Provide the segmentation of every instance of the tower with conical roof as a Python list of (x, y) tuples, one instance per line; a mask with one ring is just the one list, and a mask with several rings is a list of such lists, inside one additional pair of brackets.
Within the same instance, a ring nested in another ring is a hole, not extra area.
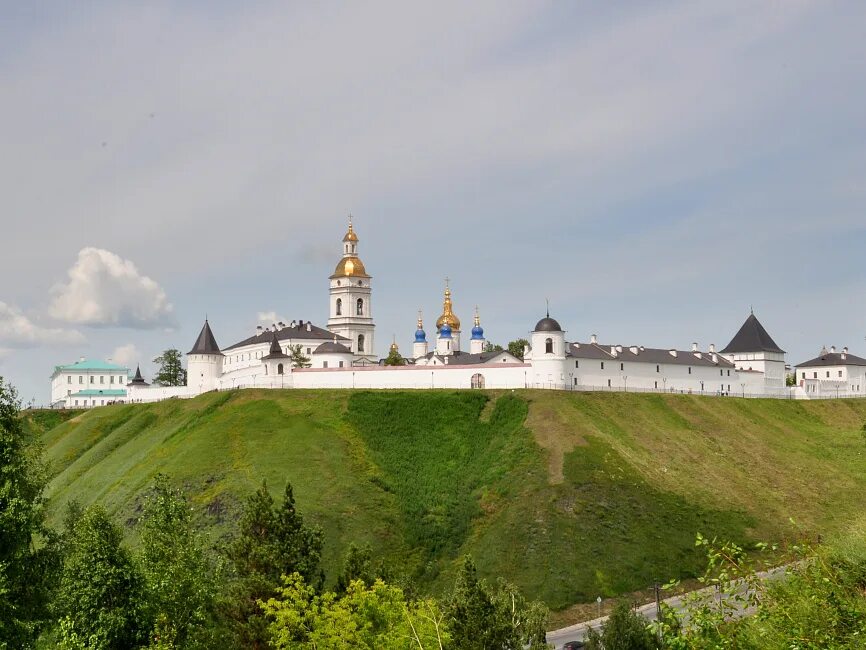
[(747, 384), (763, 384), (764, 388), (772, 391), (785, 390), (785, 351), (779, 347), (752, 311), (728, 345), (719, 354), (734, 364), (740, 375), (741, 382)]
[(216, 389), (223, 370), (223, 362), (224, 356), (220, 350), (207, 319), (206, 319), (201, 331), (193, 347), (187, 354), (187, 386), (193, 388), (198, 394)]
[(375, 326), (372, 315), (371, 293), (372, 289), (372, 279), (358, 255), (358, 237), (354, 230), (350, 214), (347, 231), (342, 242), (342, 255), (330, 279), (330, 314), (327, 328), (332, 332), (349, 339), (352, 352), (358, 358), (376, 362), (374, 339)]
[(483, 328), (481, 327), (478, 309), (476, 305), (474, 319), (474, 325), (471, 331), (470, 348), (470, 353), (477, 354), (483, 352), (486, 342)]

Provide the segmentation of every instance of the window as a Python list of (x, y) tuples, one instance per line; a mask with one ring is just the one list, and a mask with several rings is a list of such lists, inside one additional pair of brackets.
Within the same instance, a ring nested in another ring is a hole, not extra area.
[(842, 370), (839, 370), (838, 373), (838, 377), (840, 377), (841, 378), (843, 373)]
[(688, 367), (688, 374), (692, 374), (692, 368), (690, 367)]
[(90, 384), (94, 384), (95, 382), (95, 378), (94, 376), (90, 376), (89, 378), (89, 382)]
[(800, 378), (805, 379), (806, 377), (806, 373), (804, 372), (802, 372), (802, 377)]
[(279, 375), (283, 375), (284, 373), (284, 367), (282, 363), (280, 363), (279, 365), (278, 363), (277, 371)]
[(729, 391), (730, 393), (731, 388), (729, 383), (727, 386), (728, 393)]
[(485, 386), (485, 380), (483, 374), (477, 373), (472, 375), (471, 380), (471, 387), (474, 389), (483, 389)]
[[(357, 340), (357, 351), (359, 352), (363, 352), (364, 348), (365, 338), (363, 334), (359, 334)], [(362, 302), (359, 298), (359, 303), (363, 303)]]
[(115, 380), (114, 376), (110, 376), (110, 384), (114, 384), (114, 380)]
[(328, 361), (323, 361), (323, 368), (328, 368)]
[(79, 376), (78, 378), (78, 382), (79, 384), (83, 384), (84, 383), (83, 378), (83, 376)]
[(343, 361), (339, 361), (339, 367), (342, 368), (344, 367), (344, 363)]
[(656, 365), (656, 372), (659, 373), (660, 371), (660, 365)]
[(817, 379), (818, 373), (816, 372), (813, 373), (814, 377), (812, 378)]
[(574, 384), (575, 386), (578, 385), (578, 380), (575, 376), (574, 380)]
[(623, 371), (624, 371), (624, 363), (621, 363), (620, 366), (620, 370)]
[(829, 378), (830, 376), (830, 371), (826, 371), (826, 377)]
[(364, 302), (362, 298), (358, 298), (357, 303), (356, 312), (358, 316), (362, 316), (364, 313)]
[(78, 406), (79, 405), (79, 401), (76, 399), (74, 402), (75, 406)]
[(575, 368), (578, 368), (579, 366), (579, 361), (577, 360), (575, 360)]
[(604, 362), (602, 362), (604, 361), (600, 362), (600, 366), (601, 370), (604, 370)]
[(728, 368), (727, 372), (727, 376), (730, 376), (730, 371)]
[(342, 299), (338, 298), (336, 302), (336, 315), (341, 317), (342, 313)]
[(720, 369), (720, 376), (724, 376), (724, 370), (722, 369)]
[(658, 383), (656, 380), (654, 383), (654, 388), (658, 389)]
[(547, 338), (545, 341), (545, 350), (547, 354), (553, 354), (553, 342), (552, 338)]
[(72, 383), (72, 379), (71, 375), (69, 376), (67, 376), (67, 383), (70, 384)]
[(311, 348), (309, 347), (306, 348), (306, 353), (309, 354), (311, 354)]
[(607, 382), (607, 386), (610, 387), (611, 387), (611, 379), (608, 379)]

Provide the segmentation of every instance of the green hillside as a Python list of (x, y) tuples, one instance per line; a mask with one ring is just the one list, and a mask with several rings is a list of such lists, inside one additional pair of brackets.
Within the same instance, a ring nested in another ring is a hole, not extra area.
[(866, 446), (861, 429), (866, 421), (866, 400), (808, 402), (611, 393), (569, 394), (541, 391), (495, 392), (439, 391), (385, 392), (244, 390), (147, 405), (116, 405), (54, 422), (31, 417), (31, 429), (41, 431), (53, 477), (49, 492), (52, 520), (58, 521), (66, 501), (101, 502), (132, 528), (143, 491), (159, 471), (187, 489), (199, 507), (202, 524), (217, 538), (230, 532), (241, 500), (265, 479), (276, 496), (290, 480), (302, 512), (326, 530), (325, 565), (332, 577), (349, 542), (368, 542), (395, 567), (413, 576), (417, 583), (436, 592), (449, 583), (454, 559), (472, 552), (483, 574), (504, 576), (554, 608), (640, 588), (676, 575), (687, 576), (703, 564), (692, 546), (696, 532), (739, 540), (781, 539), (792, 532), (789, 516), (808, 532), (826, 534), (840, 529), (866, 503)]

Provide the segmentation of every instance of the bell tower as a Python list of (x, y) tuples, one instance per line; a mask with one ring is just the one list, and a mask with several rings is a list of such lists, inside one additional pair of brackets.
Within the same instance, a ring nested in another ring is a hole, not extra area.
[(371, 278), (358, 255), (358, 237), (353, 228), (352, 216), (350, 214), (347, 232), (342, 240), (342, 256), (330, 278), (330, 302), (328, 328), (331, 332), (349, 339), (347, 345), (358, 360), (377, 361), (374, 344), (374, 324), (372, 315), (371, 294)]

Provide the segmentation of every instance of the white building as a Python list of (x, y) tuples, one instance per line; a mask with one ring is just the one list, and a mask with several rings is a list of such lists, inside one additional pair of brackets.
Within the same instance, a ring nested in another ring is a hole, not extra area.
[(51, 377), (51, 408), (79, 408), (100, 406), (117, 401), (125, 401), (127, 397), (127, 388), (129, 369), (123, 366), (99, 360), (88, 360), (82, 357), (79, 361), (72, 364), (56, 366)]
[[(189, 397), (209, 391), (248, 387), (275, 388), (546, 388), (570, 390), (628, 390), (752, 396), (785, 394), (785, 355), (752, 313), (725, 349), (717, 353), (713, 344), (703, 351), (694, 343), (689, 350), (650, 348), (638, 345), (600, 344), (595, 334), (586, 342), (569, 341), (559, 322), (547, 315), (534, 326), (522, 360), (505, 351), (489, 349), (476, 306), (468, 351), (462, 348), (461, 321), (455, 313), (451, 288), (446, 279), (442, 311), (436, 322), (435, 340), (428, 342), (420, 311), (410, 357), (403, 366), (385, 366), (375, 352), (375, 325), (372, 312), (372, 280), (358, 254), (358, 237), (350, 220), (334, 273), (329, 276), (329, 314), (327, 330), (303, 319), (257, 328), (249, 337), (221, 349), (207, 319), (187, 356), (188, 376), (186, 387), (148, 386), (138, 373), (129, 386), (110, 379), (78, 379), (75, 373), (52, 376), (52, 397), (59, 405), (76, 406), (67, 399), (96, 400), (154, 401), (174, 397)], [(71, 388), (117, 390), (117, 394), (74, 396)], [(858, 389), (866, 387), (866, 381), (855, 381), (853, 371), (845, 370), (844, 378)], [(395, 341), (391, 349), (399, 354)], [(90, 386), (99, 380), (107, 384)]]
[(796, 366), (795, 375), (798, 389), (803, 390), (807, 398), (832, 397), (866, 397), (866, 359), (850, 354), (847, 347), (838, 352), (834, 346), (828, 351), (825, 347), (819, 356)]

